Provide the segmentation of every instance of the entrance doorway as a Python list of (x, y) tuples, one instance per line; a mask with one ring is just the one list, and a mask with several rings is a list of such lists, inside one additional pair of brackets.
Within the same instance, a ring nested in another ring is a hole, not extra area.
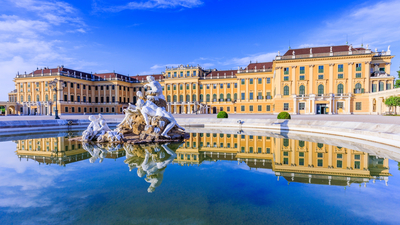
[(213, 107), (213, 114), (216, 114), (217, 112), (217, 111), (216, 107)]
[(343, 110), (344, 106), (343, 102), (337, 102), (337, 113), (341, 114), (342, 112), (343, 114)]
[(317, 114), (327, 114), (327, 108), (326, 104), (317, 104)]

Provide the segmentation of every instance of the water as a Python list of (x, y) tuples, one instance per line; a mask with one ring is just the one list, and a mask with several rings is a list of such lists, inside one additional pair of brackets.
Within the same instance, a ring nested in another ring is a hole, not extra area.
[(85, 146), (80, 143), (67, 140), (78, 133), (52, 134), (41, 134), (2, 138), (0, 154), (0, 220), (1, 224), (197, 224), (348, 224), (356, 223), (379, 224), (398, 224), (400, 217), (399, 212), (400, 174), (398, 168), (399, 150), (393, 147), (338, 137), (324, 137), (307, 134), (280, 133), (245, 131), (243, 135), (234, 131), (191, 130), (191, 138), (182, 143), (168, 145), (126, 146)]

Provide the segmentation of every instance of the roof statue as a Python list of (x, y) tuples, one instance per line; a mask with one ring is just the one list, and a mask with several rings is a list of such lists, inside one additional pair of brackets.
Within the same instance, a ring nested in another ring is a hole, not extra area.
[(312, 56), (312, 48), (310, 48), (310, 53)]

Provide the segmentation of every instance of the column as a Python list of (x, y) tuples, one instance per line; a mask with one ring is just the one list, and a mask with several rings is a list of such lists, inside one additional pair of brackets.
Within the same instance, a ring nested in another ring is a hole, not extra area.
[(78, 83), (74, 82), (74, 102), (78, 101), (77, 100), (77, 84)]
[(245, 100), (248, 101), (249, 99), (249, 78), (246, 78), (245, 81), (246, 89), (245, 96)]
[(220, 95), (220, 83), (215, 84), (217, 85), (217, 99), (219, 103)]
[[(83, 99), (83, 85), (84, 84), (80, 83), (80, 100), (82, 103)], [(82, 111), (83, 113), (83, 108)]]
[(366, 63), (365, 61), (365, 74), (366, 78), (365, 87), (364, 86), (365, 90), (365, 93), (369, 93), (370, 91), (371, 86), (370, 81), (370, 75), (371, 77), (370, 68), (371, 62), (367, 61)]
[(258, 95), (258, 91), (257, 86), (258, 82), (258, 78), (254, 78), (253, 81), (254, 85), (253, 98), (257, 101), (258, 101), (257, 97)]
[(333, 146), (329, 145), (328, 148), (328, 168), (332, 168), (333, 166)]
[(331, 64), (329, 64), (329, 92), (326, 93), (330, 93), (333, 94), (335, 93), (333, 85), (334, 78), (333, 76), (334, 72), (333, 69), (334, 71), (334, 66), (335, 64), (333, 63)]
[(266, 77), (265, 77), (263, 78), (262, 79), (263, 84), (262, 95), (264, 100), (266, 100)]
[(134, 103), (133, 102), (133, 98), (134, 94), (133, 87), (127, 89), (129, 90), (130, 102)]
[[(86, 85), (86, 102), (90, 101), (89, 100), (89, 85)], [(88, 112), (89, 112), (89, 111), (88, 110)]]
[(348, 85), (348, 93), (353, 93), (353, 74), (352, 76), (353, 66), (351, 66), (355, 63), (351, 62), (349, 63), (348, 64), (348, 82), (349, 80)]
[(348, 114), (351, 114), (351, 98), (349, 95), (348, 99), (347, 104), (348, 102), (348, 107), (347, 105), (348, 109), (347, 112), (348, 110)]
[[(106, 101), (106, 85), (103, 85), (103, 90), (104, 102), (103, 103), (107, 102)], [(105, 113), (105, 108), (104, 111)]]
[(313, 166), (313, 144), (312, 142), (308, 142), (308, 165), (309, 167)]
[(292, 94), (295, 95), (296, 95), (296, 67), (298, 66), (292, 66), (292, 72), (291, 70), (292, 74), (292, 85), (291, 90), (292, 88)]
[[(111, 104), (112, 102), (112, 84), (109, 89), (109, 98)], [(129, 90), (129, 89), (128, 88), (128, 90)], [(111, 110), (110, 111), (111, 113)]]
[(241, 100), (241, 79), (239, 79), (237, 80), (238, 84), (238, 93), (237, 91), (238, 99), (239, 103)]
[(314, 81), (313, 76), (314, 66), (316, 65), (309, 65), (309, 94), (313, 94), (313, 85)]
[[(194, 101), (193, 96), (193, 92), (192, 87), (193, 89), (193, 84), (191, 81), (189, 84), (189, 102), (190, 102)], [(189, 108), (190, 114), (192, 112), (190, 108), (190, 104), (189, 106)]]
[(8, 116), (9, 106), (7, 104), (5, 107), (5, 116)]
[(293, 96), (293, 114), (298, 114), (297, 109), (297, 101), (296, 94), (291, 95)]
[(71, 101), (70, 94), (70, 82), (69, 80), (67, 84), (68, 88), (67, 86), (68, 96), (67, 95), (68, 98), (67, 99), (69, 103)]
[(279, 98), (281, 97), (281, 75), (282, 67), (276, 67), (276, 72), (274, 78), (275, 87), (276, 91), (274, 92), (276, 92), (274, 98), (276, 97)]
[(95, 95), (96, 97), (95, 92), (95, 86), (92, 86), (91, 91), (92, 89), (92, 94), (90, 95), (92, 95), (91, 97), (92, 99), (91, 98), (92, 102), (95, 102)]

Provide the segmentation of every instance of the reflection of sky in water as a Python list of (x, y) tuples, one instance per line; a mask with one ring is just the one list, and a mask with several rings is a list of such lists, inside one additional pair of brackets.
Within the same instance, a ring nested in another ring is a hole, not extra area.
[(3, 142), (0, 154), (0, 224), (39, 224), (66, 224), (79, 223), (83, 224), (140, 223), (168, 223), (227, 224), (245, 223), (250, 224), (259, 223), (330, 224), (373, 223), (377, 224), (388, 223), (397, 224), (400, 218), (398, 205), (400, 184), (397, 162), (389, 160), (390, 172), (393, 176), (389, 178), (389, 185), (385, 186), (384, 181), (369, 182), (365, 188), (353, 183), (350, 187), (321, 185), (289, 182), (282, 177), (278, 182), (273, 171), (266, 169), (251, 169), (244, 163), (239, 164), (235, 161), (204, 162), (198, 166), (180, 166), (176, 164), (169, 164), (165, 171), (162, 185), (150, 195), (147, 191), (149, 184), (137, 176), (136, 170), (129, 171), (128, 166), (124, 163), (125, 157), (115, 159), (105, 159), (101, 164), (97, 162), (92, 164), (87, 160), (67, 164), (65, 168), (57, 165), (39, 165), (36, 161), (23, 159), (20, 161), (15, 152), (15, 142)]

